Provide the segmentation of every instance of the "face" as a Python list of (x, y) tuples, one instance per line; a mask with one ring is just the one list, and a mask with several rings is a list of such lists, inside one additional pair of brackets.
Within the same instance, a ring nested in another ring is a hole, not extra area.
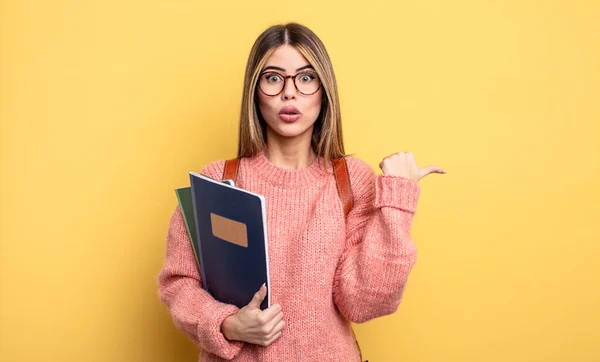
[[(293, 47), (288, 45), (284, 45), (275, 49), (265, 64), (259, 80), (259, 87), (256, 91), (259, 99), (259, 110), (268, 127), (267, 137), (294, 138), (303, 137), (311, 138), (314, 124), (319, 115), (321, 107), (322, 85), (314, 92), (319, 81), (313, 68), (303, 55)], [(287, 75), (297, 75), (295, 82), (290, 78), (283, 79)], [(283, 89), (279, 94), (273, 95), (279, 91), (284, 83)], [(296, 89), (296, 84), (300, 90)]]

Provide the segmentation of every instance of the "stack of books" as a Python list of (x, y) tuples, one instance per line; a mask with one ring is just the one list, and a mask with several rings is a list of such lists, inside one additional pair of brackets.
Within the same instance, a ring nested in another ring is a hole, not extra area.
[(216, 300), (242, 308), (247, 305), (264, 282), (267, 287), (267, 294), (260, 307), (264, 310), (270, 306), (268, 248), (265, 198), (261, 195), (239, 188), (230, 180), (221, 181), (190, 171), (190, 186), (175, 189), (180, 209), (184, 219), (190, 241), (202, 279), (203, 286)]

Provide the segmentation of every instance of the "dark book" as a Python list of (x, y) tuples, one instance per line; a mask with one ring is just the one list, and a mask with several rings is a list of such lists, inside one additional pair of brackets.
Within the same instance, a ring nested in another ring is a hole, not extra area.
[[(267, 287), (267, 294), (260, 307), (264, 310), (270, 306), (268, 248), (265, 200), (263, 196), (208, 177), (191, 171), (189, 192), (182, 188), (176, 190), (188, 232), (197, 259), (204, 288), (217, 300), (242, 308), (247, 305), (264, 282)], [(190, 200), (192, 205), (193, 216), (190, 215)]]

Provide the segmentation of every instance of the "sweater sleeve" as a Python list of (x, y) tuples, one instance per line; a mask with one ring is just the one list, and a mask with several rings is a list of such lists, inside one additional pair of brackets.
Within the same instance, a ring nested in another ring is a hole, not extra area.
[[(205, 351), (216, 355), (224, 359), (231, 360), (240, 352), (244, 342), (227, 340), (221, 332), (221, 324), (229, 316), (238, 312), (237, 306), (217, 302), (209, 293), (204, 290), (185, 224), (178, 205), (171, 217), (166, 240), (166, 257), (158, 278), (158, 291), (160, 299), (168, 308), (176, 327), (185, 334), (199, 347)], [(209, 164), (200, 172), (211, 177)]]
[(417, 252), (410, 235), (410, 230), (420, 190), (418, 183), (412, 180), (398, 176), (381, 175), (377, 176), (369, 165), (360, 160), (349, 158), (348, 163), (351, 184), (354, 197), (354, 205), (346, 220), (347, 232), (346, 248), (340, 259), (334, 279), (333, 293), (334, 300), (341, 313), (349, 320), (356, 323), (362, 323), (377, 317), (393, 313), (398, 308), (410, 272), (416, 261)]

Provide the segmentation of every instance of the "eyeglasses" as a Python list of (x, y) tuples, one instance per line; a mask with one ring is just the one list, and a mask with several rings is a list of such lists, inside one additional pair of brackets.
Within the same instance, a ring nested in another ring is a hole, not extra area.
[(291, 78), (298, 92), (304, 95), (311, 95), (315, 93), (320, 89), (321, 83), (315, 71), (307, 71), (301, 72), (295, 75), (290, 75), (286, 76), (276, 72), (268, 71), (261, 74), (259, 80), (258, 85), (261, 92), (268, 96), (275, 96), (280, 94), (285, 87), (287, 79)]

